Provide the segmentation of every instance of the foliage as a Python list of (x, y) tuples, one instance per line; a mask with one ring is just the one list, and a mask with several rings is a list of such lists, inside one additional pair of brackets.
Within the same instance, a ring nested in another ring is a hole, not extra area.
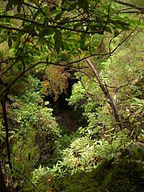
[[(0, 114), (0, 139), (3, 168), (4, 173), (10, 183), (12, 190), (28, 191), (78, 191), (118, 191), (140, 191), (144, 188), (142, 183), (143, 174), (143, 164), (144, 120), (144, 82), (143, 57), (142, 53), (143, 49), (143, 3), (139, 0), (137, 5), (134, 1), (110, 1), (102, 0), (50, 1), (28, 0), (21, 1), (13, 0), (2, 0), (0, 4), (0, 91), (0, 99), (1, 103)], [(78, 128), (78, 130), (69, 135), (62, 135), (62, 125), (56, 121), (52, 107), (67, 90), (69, 81), (75, 79), (71, 95), (67, 100), (69, 104), (68, 111), (72, 107), (81, 112), (80, 121), (84, 118), (87, 122)], [(113, 101), (119, 122), (114, 117), (109, 98)], [(90, 58), (96, 71), (90, 69), (86, 62), (86, 58)], [(98, 82), (102, 82), (105, 89)], [(109, 92), (110, 98), (106, 97)], [(100, 76), (98, 81), (97, 74)], [(13, 164), (11, 169), (10, 162)]]
[[(126, 160), (122, 160), (122, 161), (114, 163), (110, 162), (105, 162), (103, 163), (98, 167), (97, 168), (87, 172), (85, 171), (77, 173), (74, 175), (67, 175), (63, 178), (60, 178), (57, 183), (57, 187), (60, 191), (65, 192), (71, 192), (75, 191), (77, 192), (81, 191), (92, 192), (96, 190), (97, 191), (101, 192), (110, 191), (114, 192), (123, 191), (125, 192), (128, 191), (132, 192), (137, 191), (142, 191), (143, 189), (143, 181), (142, 183), (143, 171), (144, 171), (141, 165), (135, 162), (128, 161)], [(136, 183), (134, 182), (137, 181)]]
[(50, 172), (48, 168), (45, 168), (40, 166), (39, 168), (34, 170), (32, 173), (30, 179), (31, 177), (31, 182), (28, 182), (24, 190), (25, 191), (33, 191), (37, 189), (41, 191), (50, 190), (52, 186), (52, 178), (50, 174)]
[(76, 173), (78, 171), (82, 171), (92, 169), (90, 168), (95, 167), (102, 161), (100, 160), (105, 160), (109, 161), (114, 158), (118, 158), (121, 154), (121, 153), (129, 144), (128, 140), (126, 137), (125, 132), (121, 132), (116, 135), (118, 136), (109, 136), (109, 142), (107, 138), (98, 140), (92, 138), (94, 133), (92, 133), (89, 129), (86, 135), (86, 130), (85, 132), (85, 136), (83, 136), (83, 137), (78, 134), (76, 138), (75, 137), (71, 143), (70, 147), (67, 147), (64, 151), (63, 149), (62, 156), (63, 166), (64, 166), (66, 170), (72, 174)]
[[(60, 136), (60, 132), (57, 124), (54, 117), (52, 117), (52, 109), (47, 106), (43, 108), (43, 101), (40, 95), (40, 91), (41, 85), (40, 81), (36, 79), (31, 76), (27, 76), (27, 83), (24, 90), (25, 94), (20, 94), (14, 98), (13, 97), (14, 102), (12, 104), (13, 121), (15, 124), (11, 133), (10, 139), (12, 146), (12, 155), (11, 159), (13, 167), (13, 175), (16, 179), (18, 183), (21, 187), (25, 188), (30, 181), (31, 177), (31, 173), (37, 166), (39, 162), (43, 163), (48, 162), (50, 166), (51, 160), (55, 156), (54, 151), (58, 146), (58, 139)], [(47, 147), (44, 151), (45, 143), (47, 144)], [(46, 154), (45, 153), (46, 150), (48, 150)], [(44, 157), (49, 158), (45, 159)], [(26, 191), (29, 189), (25, 189)], [(11, 98), (12, 100), (12, 95)]]
[(67, 71), (66, 72), (64, 67), (56, 66), (50, 66), (46, 69), (46, 73), (44, 79), (45, 79), (43, 85), (43, 89), (44, 89), (43, 91), (45, 95), (53, 95), (54, 93), (54, 100), (56, 101), (58, 99), (59, 95), (61, 95), (64, 91), (66, 94), (66, 90), (68, 87), (68, 78), (70, 78), (70, 74)]

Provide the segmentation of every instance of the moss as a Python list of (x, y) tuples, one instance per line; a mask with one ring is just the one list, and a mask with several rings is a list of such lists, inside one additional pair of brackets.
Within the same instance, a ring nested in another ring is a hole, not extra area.
[(102, 186), (100, 187), (100, 191), (103, 191), (101, 192), (108, 190), (106, 191), (117, 192), (136, 192), (136, 191), (140, 192), (144, 191), (144, 181), (143, 177), (144, 175), (144, 171), (143, 166), (136, 162), (130, 161), (122, 161), (114, 165), (112, 169), (106, 177), (104, 181)]
[(57, 180), (56, 183), (56, 188), (61, 192), (96, 192), (94, 191), (101, 192), (143, 192), (144, 190), (144, 170), (142, 165), (136, 162), (123, 160), (121, 161), (113, 164), (110, 162), (106, 162), (102, 164), (97, 168), (92, 170), (89, 172), (80, 172), (73, 175), (68, 175), (63, 178)]

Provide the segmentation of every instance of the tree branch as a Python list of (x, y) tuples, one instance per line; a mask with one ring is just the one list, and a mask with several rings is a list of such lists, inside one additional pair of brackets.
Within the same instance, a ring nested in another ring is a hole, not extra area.
[(98, 72), (95, 67), (89, 59), (85, 58), (85, 60), (94, 73), (101, 89), (103, 92), (106, 98), (106, 99), (110, 106), (113, 112), (113, 117), (116, 119), (114, 120), (118, 123), (120, 130), (121, 128), (121, 126), (119, 116), (117, 112), (116, 106), (115, 105), (109, 92), (107, 88), (103, 83), (100, 77)]
[(18, 31), (23, 33), (27, 33), (32, 35), (35, 36), (40, 36), (38, 34), (31, 31), (21, 29), (13, 27), (11, 27), (3, 25), (0, 24), (0, 28), (6, 29), (9, 30), (13, 30)]
[[(57, 25), (46, 25), (46, 27), (43, 23), (39, 23), (35, 21), (20, 17), (14, 16), (4, 15), (0, 15), (0, 18), (6, 18), (20, 20), (33, 24), (38, 27), (49, 28), (54, 28), (62, 30), (73, 31), (73, 32), (82, 33), (92, 34), (97, 33), (102, 33), (102, 30), (92, 31), (81, 30), (72, 28), (68, 28), (63, 26)], [(16, 28), (15, 31), (16, 29), (23, 32), (26, 32), (25, 30)], [(30, 31), (26, 33), (28, 33), (33, 34), (31, 33), (30, 32)], [(1, 29), (2, 28), (1, 26), (3, 25), (0, 25)], [(6, 25), (5, 27), (7, 27)]]
[(136, 29), (138, 25), (128, 34), (128, 35), (125, 39), (120, 42), (111, 52), (105, 53), (99, 53), (93, 54), (89, 56), (85, 57), (82, 58), (71, 62), (67, 62), (66, 64), (61, 65), (60, 63), (56, 63), (44, 61), (40, 61), (40, 62), (34, 64), (18, 75), (8, 86), (1, 91), (0, 96), (1, 97), (15, 82), (26, 73), (30, 70), (36, 66), (40, 64), (48, 64), (52, 65), (65, 66), (71, 65), (75, 63), (78, 63), (91, 57), (96, 56), (110, 56), (118, 49), (120, 45), (124, 43), (131, 35)]
[(141, 7), (131, 3), (124, 2), (120, 0), (113, 0), (114, 2), (119, 4), (131, 7), (137, 9), (141, 11), (144, 11), (144, 7)]

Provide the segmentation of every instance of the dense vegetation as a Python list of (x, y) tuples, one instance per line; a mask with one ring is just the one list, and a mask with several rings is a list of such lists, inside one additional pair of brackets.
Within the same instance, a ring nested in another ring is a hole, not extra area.
[(73, 1), (63, 0), (0, 0), (0, 124), (0, 192), (7, 192), (17, 191), (44, 192), (95, 192), (144, 192), (144, 58), (143, 54), (144, 46), (144, 17), (144, 0), (77, 0)]

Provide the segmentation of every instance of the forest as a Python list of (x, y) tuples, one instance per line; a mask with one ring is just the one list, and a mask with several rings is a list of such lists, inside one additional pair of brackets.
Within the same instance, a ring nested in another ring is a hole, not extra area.
[(144, 192), (144, 0), (19, 0), (0, 0), (0, 192)]

